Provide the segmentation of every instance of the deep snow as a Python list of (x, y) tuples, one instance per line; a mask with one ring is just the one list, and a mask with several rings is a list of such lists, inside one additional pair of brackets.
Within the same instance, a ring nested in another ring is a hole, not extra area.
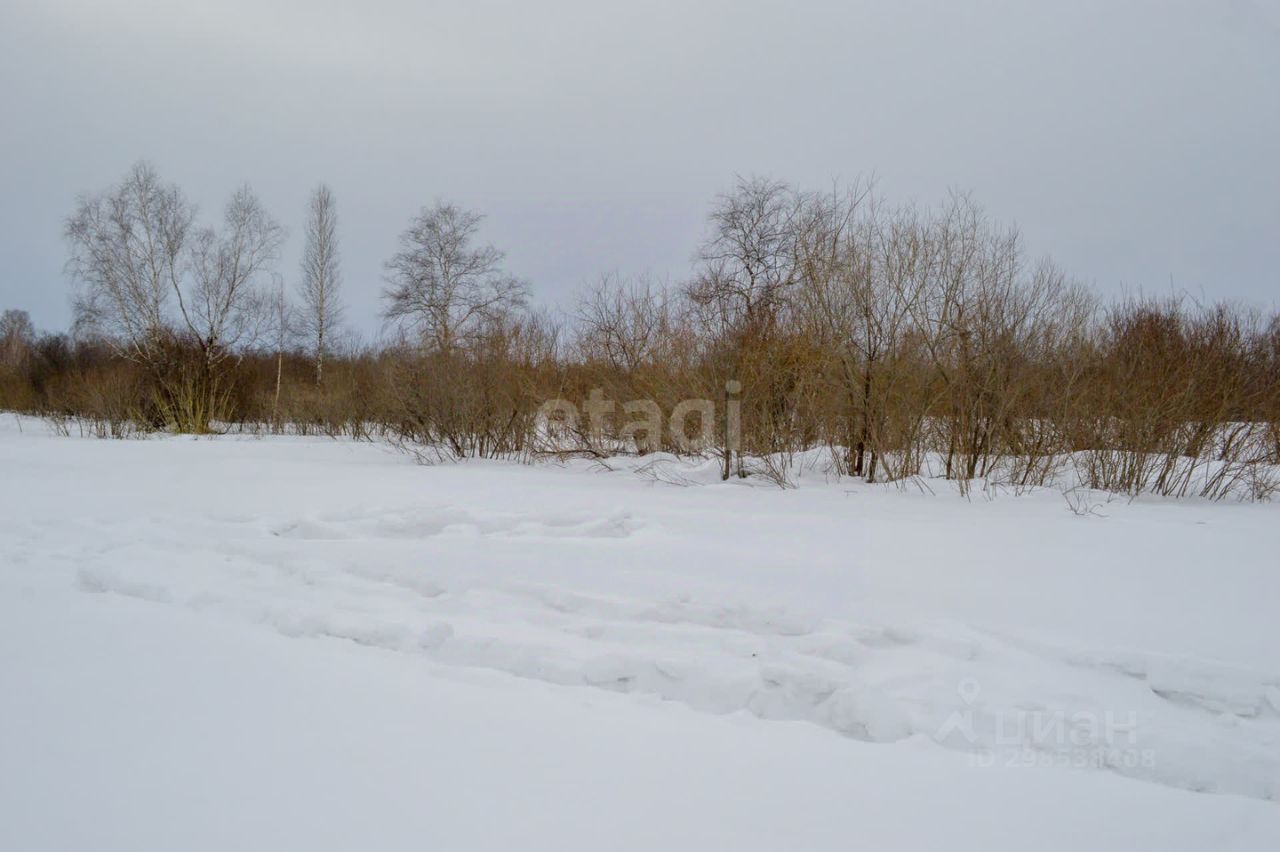
[(736, 482), (672, 487), (624, 469), (478, 462), (422, 467), (377, 445), (303, 438), (161, 438), (123, 442), (51, 437), (39, 422), (0, 416), (0, 849), (446, 849), (1280, 848), (1280, 506), (1114, 500), (1097, 516), (1076, 516), (1057, 492), (966, 500), (935, 483), (936, 495), (830, 480), (810, 471), (791, 492)]

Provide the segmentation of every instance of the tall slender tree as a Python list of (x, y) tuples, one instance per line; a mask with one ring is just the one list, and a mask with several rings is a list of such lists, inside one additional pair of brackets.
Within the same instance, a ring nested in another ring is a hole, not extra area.
[(313, 357), (316, 385), (323, 384), (324, 358), (332, 348), (344, 311), (340, 298), (341, 275), (337, 227), (336, 203), (332, 191), (324, 184), (316, 188), (311, 197), (305, 234), (306, 239), (301, 269), (302, 329), (309, 343)]

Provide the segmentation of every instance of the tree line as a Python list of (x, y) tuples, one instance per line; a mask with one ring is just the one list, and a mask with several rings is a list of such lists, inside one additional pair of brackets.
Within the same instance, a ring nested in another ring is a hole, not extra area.
[[(724, 476), (765, 476), (785, 486), (795, 467), (820, 454), (833, 473), (879, 483), (942, 475), (966, 491), (976, 483), (1021, 489), (1049, 484), (1070, 473), (1086, 486), (1114, 492), (1257, 499), (1273, 493), (1280, 456), (1280, 316), (1246, 306), (1138, 296), (1106, 301), (1047, 259), (1029, 259), (1017, 230), (994, 222), (969, 195), (954, 193), (936, 207), (890, 203), (865, 181), (817, 193), (763, 178), (742, 179), (711, 204), (707, 230), (686, 280), (675, 286), (609, 274), (585, 289), (565, 317), (534, 307), (529, 283), (506, 271), (503, 252), (481, 240), (481, 215), (440, 201), (414, 215), (385, 267), (382, 315), (389, 333), (377, 344), (354, 344), (345, 333), (337, 205), (332, 191), (321, 185), (309, 200), (302, 265), (291, 293), (277, 267), (284, 233), (247, 186), (233, 193), (217, 226), (202, 224), (182, 191), (141, 162), (116, 186), (80, 199), (66, 225), (69, 273), (75, 284), (75, 324), (71, 332), (38, 335), (20, 310), (0, 318), (0, 407), (47, 416), (58, 428), (119, 437), (160, 430), (200, 433), (229, 429), (385, 438), (426, 458), (702, 453), (718, 458)], [(709, 400), (694, 440), (635, 424), (635, 410), (670, 412), (690, 399)], [(588, 423), (546, 420), (547, 400), (611, 400), (607, 414)]]

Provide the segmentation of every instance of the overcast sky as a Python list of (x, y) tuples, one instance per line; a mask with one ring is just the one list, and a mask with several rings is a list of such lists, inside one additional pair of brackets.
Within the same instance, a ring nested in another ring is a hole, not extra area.
[(994, 217), (1019, 224), (1032, 251), (1051, 254), (1076, 276), (1110, 292), (1186, 290), (1208, 298), (1280, 303), (1280, 0), (1167, 0), (743, 2), (480, 2), (289, 0), (0, 0), (0, 307), (24, 307), (44, 330), (65, 327), (70, 318), (62, 225), (79, 193), (107, 188), (141, 157), (182, 186), (211, 221), (236, 185), (248, 181), (292, 234), (279, 268), (295, 281), (305, 198), (317, 181), (329, 182), (338, 197), (349, 318), (364, 333), (376, 331), (381, 266), (411, 214), (438, 197), (486, 212), (485, 238), (507, 251), (510, 271), (530, 280), (540, 302), (567, 305), (582, 284), (609, 270), (681, 279), (702, 233), (709, 200), (741, 174), (761, 174), (820, 189), (832, 180), (875, 173), (889, 198), (934, 203), (951, 187), (972, 190)]

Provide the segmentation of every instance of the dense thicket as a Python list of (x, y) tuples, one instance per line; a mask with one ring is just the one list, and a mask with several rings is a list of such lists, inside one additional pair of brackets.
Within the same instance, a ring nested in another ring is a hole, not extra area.
[(0, 407), (44, 415), (64, 428), (117, 437), (158, 429), (283, 431), (386, 438), (426, 458), (670, 452), (714, 454), (726, 475), (765, 475), (785, 485), (800, 454), (820, 448), (835, 473), (883, 482), (937, 474), (961, 484), (1043, 485), (1070, 471), (1089, 487), (1127, 493), (1258, 498), (1270, 495), (1280, 460), (1280, 319), (1245, 307), (1141, 296), (1105, 303), (1046, 260), (1027, 259), (1016, 230), (998, 227), (967, 196), (955, 195), (937, 209), (890, 205), (864, 185), (829, 193), (806, 193), (779, 182), (746, 179), (712, 205), (709, 230), (686, 283), (672, 288), (609, 276), (585, 290), (570, 315), (558, 320), (529, 307), (531, 286), (504, 271), (502, 252), (479, 241), (480, 216), (440, 202), (413, 218), (387, 268), (385, 302), (391, 342), (365, 347), (338, 344), (337, 305), (327, 296), (338, 279), (333, 196), (317, 191), (300, 309), (292, 309), (278, 280), (267, 287), (281, 233), (245, 188), (232, 197), (220, 231), (196, 227), (192, 205), (143, 164), (109, 192), (83, 199), (67, 230), (79, 296), (75, 333), (37, 335), (23, 313), (9, 310), (0, 321)]

